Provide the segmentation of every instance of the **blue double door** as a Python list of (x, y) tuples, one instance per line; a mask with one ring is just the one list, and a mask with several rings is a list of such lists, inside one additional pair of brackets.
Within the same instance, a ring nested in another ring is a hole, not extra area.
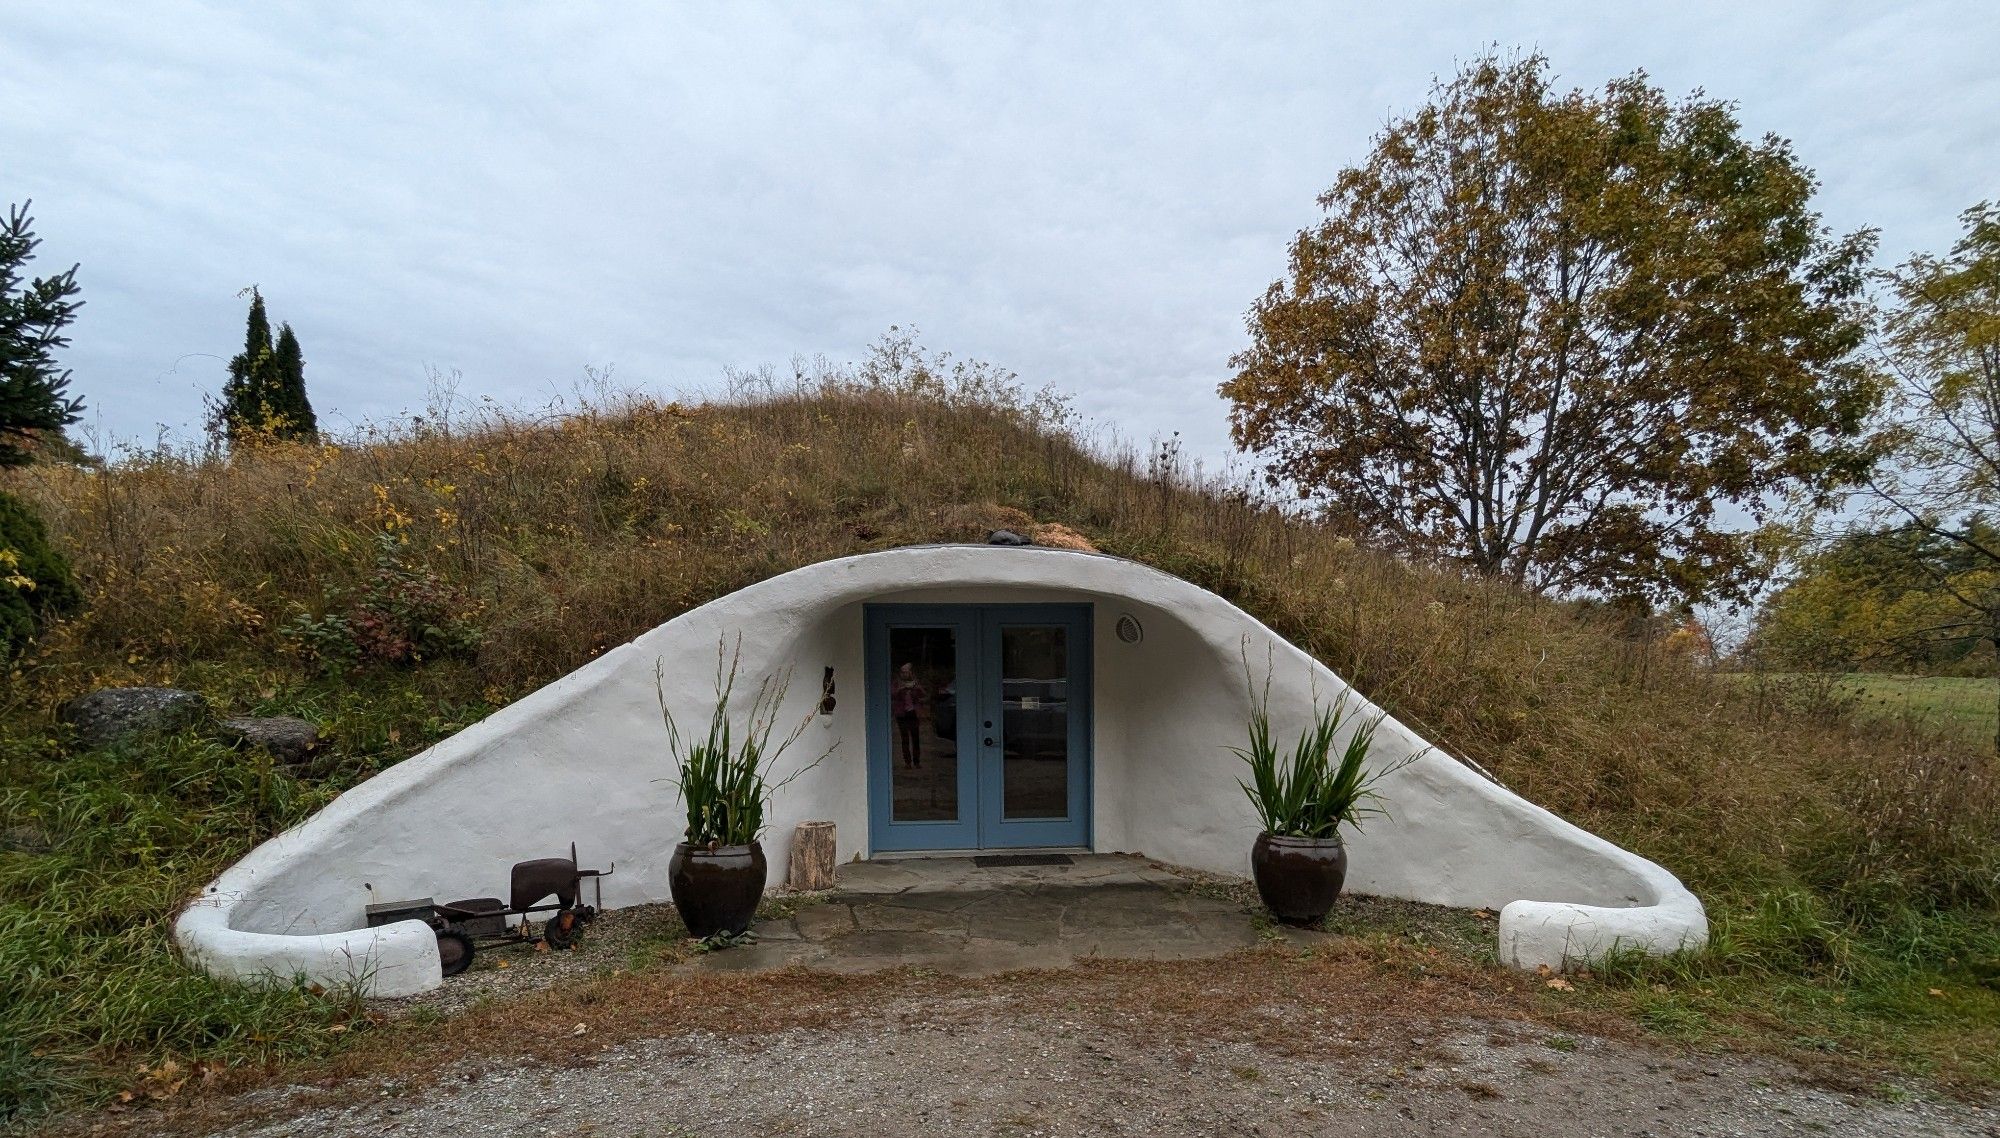
[(1088, 605), (871, 605), (866, 610), (867, 700), (871, 845), (877, 851), (944, 850), (1038, 847), (1084, 847), (1089, 844), (1091, 611)]

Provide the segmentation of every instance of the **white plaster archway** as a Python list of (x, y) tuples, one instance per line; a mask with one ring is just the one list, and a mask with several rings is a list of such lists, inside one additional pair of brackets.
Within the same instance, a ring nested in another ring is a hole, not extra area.
[[(840, 858), (869, 854), (862, 664), (862, 605), (871, 602), (1089, 601), (1095, 610), (1093, 848), (1134, 852), (1202, 870), (1245, 875), (1257, 821), (1237, 784), (1241, 764), (1223, 749), (1240, 741), (1248, 708), (1240, 653), (1276, 659), (1270, 705), (1281, 732), (1304, 722), (1312, 702), (1347, 690), (1339, 678), (1215, 593), (1133, 561), (1067, 550), (959, 545), (906, 548), (827, 561), (777, 576), (689, 611), (353, 789), (303, 824), (266, 842), (220, 876), (178, 919), (175, 937), (196, 967), (243, 981), (359, 981), (375, 995), (413, 994), (442, 982), (432, 933), (416, 921), (365, 930), (362, 910), (371, 899), (492, 894), (514, 860), (559, 853), (575, 840), (587, 865), (616, 860), (618, 873), (603, 883), (607, 908), (667, 899), (666, 866), (684, 821), (669, 786), (654, 680), (662, 660), (670, 705), (698, 718), (711, 703), (716, 643), (741, 631), (744, 675), (795, 669), (785, 716), (804, 717), (818, 699), (821, 668), (834, 667), (840, 700), (786, 759), (801, 764), (837, 741), (833, 756), (792, 783), (774, 801), (766, 843), (776, 885), (793, 826), (809, 818), (837, 823)], [(1707, 940), (1702, 904), (1665, 869), (1557, 818), (1433, 748), (1391, 717), (1376, 735), (1383, 761), (1425, 752), (1381, 784), (1390, 815), (1350, 838), (1349, 890), (1500, 912), (1499, 956), (1516, 967), (1559, 966), (1625, 947), (1663, 954)], [(1122, 643), (1113, 627), (1127, 613), (1145, 626), (1142, 643)]]

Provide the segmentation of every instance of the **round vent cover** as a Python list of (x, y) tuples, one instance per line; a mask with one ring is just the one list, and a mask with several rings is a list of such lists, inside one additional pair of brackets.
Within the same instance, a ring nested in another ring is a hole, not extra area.
[(1124, 643), (1133, 644), (1139, 643), (1143, 638), (1143, 628), (1136, 618), (1129, 614), (1121, 614), (1116, 623), (1115, 630), (1118, 639)]

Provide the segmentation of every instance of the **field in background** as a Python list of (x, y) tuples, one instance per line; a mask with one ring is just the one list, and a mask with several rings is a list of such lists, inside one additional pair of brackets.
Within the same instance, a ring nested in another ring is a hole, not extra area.
[(1964, 734), (1969, 739), (1988, 744), (2000, 726), (2000, 679), (1972, 677), (1931, 677), (1862, 673), (1847, 677), (1856, 695), (1858, 713), (1874, 716), (1911, 716)]
[(1724, 673), (1733, 682), (1753, 685), (1760, 681), (1789, 685), (1827, 684), (1833, 699), (1848, 701), (1855, 717), (1880, 721), (1905, 720), (1960, 736), (1972, 744), (1990, 747), (2000, 726), (2000, 679), (1985, 677), (1936, 677), (1883, 673), (1838, 673), (1812, 677), (1799, 673)]
[[(0, 1116), (328, 1053), (370, 1027), (363, 1010), (337, 993), (255, 993), (209, 982), (173, 960), (165, 930), (176, 907), (230, 860), (372, 774), (690, 607), (773, 574), (826, 558), (920, 542), (981, 540), (989, 528), (1054, 523), (1221, 594), (1316, 656), (1448, 752), (1468, 758), (1525, 796), (1669, 867), (1708, 904), (1716, 938), (1710, 951), (1663, 962), (1623, 962), (1579, 983), (1580, 996), (1666, 1034), (1842, 1056), (1861, 1068), (2000, 1085), (2000, 783), (1989, 748), (1952, 731), (1868, 720), (1795, 687), (1749, 690), (1697, 667), (1660, 625), (1395, 560), (1233, 484), (1197, 478), (1171, 452), (1116, 448), (1078, 437), (1058, 401), (1023, 393), (988, 369), (939, 367), (908, 355), (695, 407), (629, 398), (462, 424), (445, 415), (320, 446), (279, 446), (225, 459), (187, 451), (133, 454), (100, 471), (51, 464), (0, 473), (0, 485), (37, 503), (87, 588), (89, 611), (52, 631), (0, 688), (0, 876)], [(192, 736), (158, 747), (79, 753), (54, 716), (60, 703), (95, 686), (139, 682), (195, 687), (227, 712), (304, 715), (321, 725), (329, 745), (311, 768), (291, 771)]]

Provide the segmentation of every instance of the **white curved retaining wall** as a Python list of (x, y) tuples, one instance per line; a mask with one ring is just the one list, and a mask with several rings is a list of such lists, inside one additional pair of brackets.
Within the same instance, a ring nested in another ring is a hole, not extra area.
[[(700, 722), (711, 705), (717, 640), (741, 632), (744, 678), (792, 667), (796, 678), (780, 721), (798, 722), (818, 700), (822, 667), (834, 666), (839, 701), (783, 760), (780, 778), (836, 743), (832, 756), (788, 786), (774, 802), (766, 842), (774, 885), (781, 883), (788, 839), (800, 820), (834, 820), (842, 859), (869, 854), (861, 606), (873, 602), (1090, 602), (1094, 604), (1093, 849), (1137, 852), (1193, 868), (1244, 876), (1258, 821), (1238, 785), (1242, 764), (1224, 749), (1242, 740), (1248, 708), (1241, 653), (1259, 667), (1271, 652), (1273, 722), (1282, 735), (1305, 724), (1312, 705), (1348, 690), (1338, 677), (1219, 596), (1134, 561), (1062, 550), (966, 545), (905, 548), (816, 564), (761, 582), (684, 614), (349, 791), (305, 823), (263, 844), (221, 875), (179, 918), (175, 936), (193, 963), (217, 975), (251, 981), (357, 982), (374, 995), (414, 994), (442, 982), (432, 934), (417, 921), (363, 930), (363, 906), (374, 901), (502, 894), (513, 861), (562, 854), (574, 840), (587, 867), (616, 861), (617, 874), (602, 881), (607, 908), (667, 899), (666, 865), (685, 821), (670, 786), (655, 688), (655, 663), (664, 662), (667, 699), (684, 721)], [(1382, 762), (1423, 754), (1380, 785), (1390, 814), (1349, 837), (1351, 891), (1499, 912), (1500, 959), (1518, 967), (1560, 966), (1628, 947), (1661, 954), (1706, 942), (1703, 906), (1667, 871), (1535, 806), (1438, 751), (1390, 717), (1376, 734)], [(1140, 644), (1119, 642), (1112, 625), (1127, 612), (1146, 629)]]

